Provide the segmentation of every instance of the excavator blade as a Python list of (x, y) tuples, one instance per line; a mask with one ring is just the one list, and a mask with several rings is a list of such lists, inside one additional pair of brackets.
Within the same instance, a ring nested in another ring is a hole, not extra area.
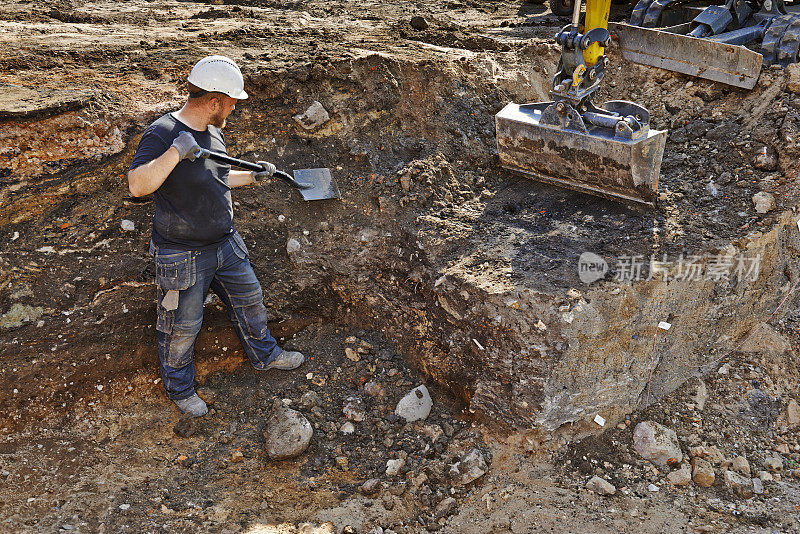
[[(627, 60), (743, 88), (752, 89), (755, 85), (761, 70), (763, 56), (743, 46), (723, 43), (709, 39), (692, 37), (663, 29), (644, 28), (623, 23), (611, 23), (610, 28), (617, 37), (623, 55)], [(676, 31), (689, 29), (675, 26)]]
[(658, 180), (666, 138), (666, 131), (650, 131), (639, 139), (630, 140), (620, 139), (607, 129), (590, 127), (586, 133), (541, 123), (542, 111), (553, 102), (520, 105), (511, 102), (496, 115), (496, 139), (501, 166), (510, 170), (520, 172), (536, 180), (609, 198), (650, 205), (656, 200)]

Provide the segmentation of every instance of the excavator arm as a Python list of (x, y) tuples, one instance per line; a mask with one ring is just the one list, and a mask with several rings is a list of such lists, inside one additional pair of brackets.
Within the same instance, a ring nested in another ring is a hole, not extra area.
[(636, 104), (622, 100), (606, 102), (602, 107), (594, 106), (592, 98), (604, 77), (608, 61), (603, 51), (610, 43), (608, 20), (611, 0), (587, 0), (584, 26), (580, 25), (581, 1), (575, 1), (571, 24), (564, 27), (555, 37), (562, 51), (556, 75), (552, 79), (550, 94), (552, 101), (527, 104), (508, 104), (496, 117), (498, 154), (502, 166), (542, 181), (598, 195), (652, 205), (656, 197), (658, 179), (666, 136), (666, 132), (649, 130), (649, 111)]

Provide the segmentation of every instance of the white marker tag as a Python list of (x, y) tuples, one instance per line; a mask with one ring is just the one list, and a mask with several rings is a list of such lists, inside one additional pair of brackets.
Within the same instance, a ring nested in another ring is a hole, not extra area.
[(665, 330), (669, 330), (671, 327), (672, 326), (671, 323), (665, 322), (663, 321), (658, 323), (658, 328)]
[(164, 309), (168, 311), (176, 310), (178, 306), (179, 290), (169, 290), (165, 295), (162, 300), (161, 304)]
[(597, 414), (594, 419), (594, 422), (598, 424), (598, 425), (602, 427), (605, 425), (606, 421), (603, 417), (598, 414)]
[(797, 222), (798, 229), (800, 232), (800, 219), (798, 219)]

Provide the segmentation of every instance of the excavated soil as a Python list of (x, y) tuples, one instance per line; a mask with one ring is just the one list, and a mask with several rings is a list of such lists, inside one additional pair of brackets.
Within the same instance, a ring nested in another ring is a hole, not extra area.
[[(33, 0), (0, 5), (0, 477), (0, 532), (343, 532), (426, 532), (797, 531), (799, 452), (789, 401), (798, 398), (798, 321), (797, 130), (800, 123), (800, 71), (764, 70), (755, 90), (748, 92), (625, 62), (611, 47), (612, 68), (597, 100), (628, 99), (649, 107), (655, 128), (669, 129), (656, 208), (645, 210), (539, 184), (499, 168), (494, 141), (494, 116), (507, 102), (544, 101), (559, 56), (551, 35), (566, 22), (538, 4), (503, 4), (479, 0), (438, 2), (126, 2)], [(274, 335), (310, 357), (297, 372), (257, 374), (249, 368), (219, 301), (209, 300), (196, 350), (199, 386), (214, 408), (187, 439), (172, 432), (180, 417), (158, 384), (153, 269), (147, 253), (153, 202), (129, 197), (124, 176), (141, 133), (151, 120), (182, 105), (182, 83), (197, 58), (214, 53), (230, 55), (242, 66), (250, 99), (238, 105), (226, 132), (231, 156), (274, 161), (282, 169), (330, 167), (342, 193), (342, 199), (307, 203), (281, 182), (233, 191), (236, 221), (264, 290)], [(686, 454), (690, 447), (717, 445), (727, 457), (746, 456), (755, 474), (774, 453), (785, 462), (761, 495), (741, 500), (719, 480), (712, 488), (674, 487), (632, 448), (632, 428), (651, 418), (675, 429)], [(276, 399), (302, 411), (315, 427), (311, 448), (296, 460), (273, 462), (264, 455), (262, 429)], [(392, 415), (397, 400), (421, 382), (431, 389), (435, 408), (426, 421), (406, 424)], [(462, 487), (448, 474), (451, 465), (473, 448), (482, 451), (489, 473)], [(678, 259), (689, 259), (706, 272), (721, 256), (732, 259), (724, 276), (691, 279), (675, 276)], [(579, 277), (578, 259), (591, 251), (609, 264), (605, 277), (586, 285)], [(365, 419), (345, 435), (343, 407), (355, 395), (364, 401)], [(292, 119), (317, 101), (331, 119), (308, 130)], [(591, 475), (604, 476), (618, 488), (615, 497), (601, 497), (583, 488)], [(619, 258), (641, 261), (641, 280), (624, 280)], [(775, 208), (756, 213), (752, 197), (760, 191), (774, 195)], [(736, 260), (758, 258), (757, 273), (736, 272)], [(386, 461), (403, 457), (406, 465), (397, 476), (386, 475)], [(693, 400), (701, 380), (709, 393), (706, 408)], [(668, 263), (665, 275), (651, 271), (650, 259)], [(345, 357), (345, 348), (363, 347), (359, 362)], [(373, 477), (381, 481), (376, 492), (359, 489)], [(626, 6), (614, 6), (611, 19), (625, 19)]]

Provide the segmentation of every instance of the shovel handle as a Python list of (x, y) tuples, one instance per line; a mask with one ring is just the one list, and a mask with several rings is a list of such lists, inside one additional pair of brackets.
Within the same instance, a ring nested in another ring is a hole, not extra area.
[[(258, 164), (236, 158), (220, 153), (206, 149), (202, 148), (195, 153), (195, 157), (210, 159), (214, 161), (238, 167), (255, 172), (263, 171), (262, 166)], [(313, 188), (315, 184), (297, 182), (293, 177), (286, 173), (278, 170), (273, 175), (283, 180), (293, 187), (299, 189), (304, 190)]]

